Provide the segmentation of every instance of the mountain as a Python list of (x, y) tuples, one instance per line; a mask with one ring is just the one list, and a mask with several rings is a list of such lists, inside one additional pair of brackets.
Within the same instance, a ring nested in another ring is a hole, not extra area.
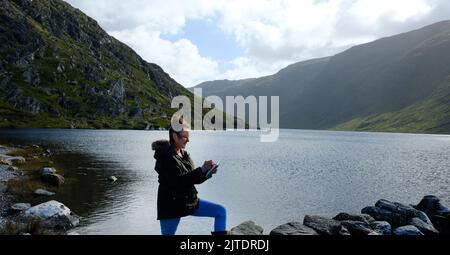
[(203, 96), (216, 95), (221, 97), (242, 95), (246, 96), (253, 95), (280, 96), (280, 123), (282, 128), (323, 129), (409, 132), (450, 133), (449, 81), (450, 71), (450, 21), (443, 21), (417, 30), (382, 39), (369, 43), (353, 47), (332, 57), (311, 60), (293, 64), (273, 75), (254, 79), (238, 81), (214, 81), (201, 84), (195, 87), (203, 87)]
[(174, 80), (159, 66), (146, 62), (130, 48), (105, 32), (95, 21), (67, 3), (60, 0), (0, 0), (0, 127), (121, 128), (167, 127), (172, 110), (170, 106), (171, 99), (178, 95), (186, 95), (192, 98), (192, 94)]

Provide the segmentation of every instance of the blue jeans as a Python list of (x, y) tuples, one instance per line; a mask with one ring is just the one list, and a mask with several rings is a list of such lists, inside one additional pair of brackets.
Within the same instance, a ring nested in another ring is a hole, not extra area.
[[(205, 217), (215, 217), (214, 227), (214, 231), (226, 231), (226, 209), (222, 205), (213, 203), (205, 200), (199, 200), (199, 208), (190, 216)], [(177, 228), (181, 218), (175, 218), (171, 219), (166, 219), (160, 220), (161, 232), (162, 235), (175, 235)]]

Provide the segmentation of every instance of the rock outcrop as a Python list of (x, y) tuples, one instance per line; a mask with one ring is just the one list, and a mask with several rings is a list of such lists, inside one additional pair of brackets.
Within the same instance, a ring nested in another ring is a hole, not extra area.
[(0, 5), (0, 55), (0, 103), (4, 108), (0, 115), (0, 127), (65, 127), (77, 126), (96, 128), (135, 128), (144, 129), (147, 123), (169, 126), (170, 118), (158, 118), (171, 112), (170, 101), (174, 96), (182, 95), (193, 96), (190, 92), (174, 80), (157, 65), (146, 62), (130, 48), (109, 35), (92, 19), (63, 0), (39, 1), (17, 0), (1, 0)]
[(63, 176), (56, 173), (57, 172), (54, 168), (50, 168), (46, 167), (42, 169), (41, 169), (40, 173), (41, 175), (41, 179), (43, 182), (52, 186), (59, 187), (63, 185), (65, 181), (64, 177)]
[(435, 196), (425, 196), (417, 206), (407, 205), (382, 199), (376, 202), (375, 206), (366, 207), (361, 210), (362, 214), (351, 214), (343, 212), (332, 218), (315, 215), (307, 215), (304, 217), (303, 224), (299, 222), (292, 222), (281, 225), (271, 231), (270, 235), (372, 235), (448, 235), (450, 231), (450, 210)]
[(235, 227), (230, 230), (229, 234), (232, 235), (262, 235), (264, 230), (263, 229), (262, 227), (257, 225), (252, 221), (246, 221)]

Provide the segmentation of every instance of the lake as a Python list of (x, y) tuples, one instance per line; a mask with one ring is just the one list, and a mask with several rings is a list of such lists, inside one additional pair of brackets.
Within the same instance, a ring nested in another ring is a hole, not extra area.
[[(187, 148), (196, 165), (200, 166), (204, 160), (212, 159), (221, 163), (217, 175), (198, 187), (200, 198), (220, 203), (227, 207), (229, 229), (249, 219), (263, 227), (266, 233), (277, 226), (292, 221), (302, 221), (305, 214), (315, 214), (332, 217), (340, 212), (359, 213), (362, 208), (373, 204), (380, 198), (416, 205), (424, 195), (434, 194), (450, 205), (450, 135), (431, 135), (294, 130), (281, 130), (279, 140), (274, 143), (261, 143), (259, 131), (193, 131)], [(50, 149), (56, 153), (54, 163), (57, 168), (65, 169), (65, 175), (69, 180), (54, 198), (66, 205), (83, 218), (80, 226), (74, 230), (81, 234), (160, 234), (159, 223), (156, 219), (157, 175), (154, 169), (155, 162), (151, 148), (151, 141), (168, 138), (168, 131), (79, 130), (28, 129), (24, 130), (0, 130), (0, 142), (33, 143)], [(209, 234), (213, 226), (213, 219), (186, 217), (181, 221), (177, 234)], [(105, 180), (113, 174), (119, 180), (113, 184)], [(36, 198), (31, 204), (42, 202), (49, 198)]]

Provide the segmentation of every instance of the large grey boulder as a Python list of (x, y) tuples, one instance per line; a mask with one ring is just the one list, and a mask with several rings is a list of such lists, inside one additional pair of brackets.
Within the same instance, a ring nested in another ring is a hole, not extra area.
[(401, 236), (421, 235), (425, 235), (416, 227), (411, 225), (408, 225), (400, 227), (397, 228), (393, 231), (394, 235)]
[(411, 206), (402, 204), (397, 202), (393, 202), (386, 200), (382, 199), (376, 202), (375, 206), (377, 207), (389, 210), (407, 218), (416, 217), (419, 213), (419, 211)]
[(338, 235), (341, 229), (341, 223), (338, 221), (328, 218), (320, 216), (316, 216), (306, 215), (304, 218), (303, 224), (306, 226), (311, 228), (321, 235)]
[(424, 212), (429, 216), (438, 215), (446, 215), (450, 213), (450, 209), (444, 205), (438, 197), (432, 195), (428, 195), (423, 198), (416, 207), (416, 209), (417, 209)]
[(438, 231), (442, 234), (446, 235), (450, 235), (450, 209), (442, 203), (440, 199), (435, 196), (430, 195), (424, 197), (419, 203), (416, 207), (419, 210), (425, 212), (430, 219), (432, 223)]
[(432, 224), (429, 224), (425, 222), (418, 218), (411, 218), (409, 222), (409, 226), (410, 225), (417, 227), (423, 234), (428, 235), (438, 235), (439, 233)]
[(237, 226), (233, 228), (229, 231), (229, 235), (262, 235), (263, 233), (263, 229), (262, 227), (257, 225), (252, 221), (246, 221)]
[(318, 233), (313, 229), (306, 226), (299, 222), (291, 222), (279, 226), (271, 231), (269, 235), (318, 235)]
[(57, 201), (52, 200), (35, 206), (28, 209), (24, 212), (25, 215), (29, 215), (40, 218), (44, 222), (44, 227), (48, 228), (67, 229), (77, 226), (79, 223), (79, 217), (73, 214), (70, 209), (63, 204)]
[(378, 221), (385, 221), (389, 222), (392, 226), (403, 226), (409, 224), (409, 219), (417, 217), (425, 222), (429, 221), (424, 213), (410, 206), (382, 199), (377, 202), (374, 206), (370, 206), (362, 209), (361, 213), (370, 215)]

